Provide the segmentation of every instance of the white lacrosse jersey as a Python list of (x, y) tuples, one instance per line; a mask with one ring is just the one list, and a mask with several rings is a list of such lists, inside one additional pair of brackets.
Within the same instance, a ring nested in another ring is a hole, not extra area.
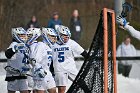
[(39, 43), (35, 43), (30, 46), (30, 58), (34, 58), (36, 61), (37, 68), (38, 66), (39, 68), (41, 67), (48, 73), (46, 74), (51, 74), (51, 72), (49, 72), (49, 68), (52, 61), (52, 49), (44, 43), (42, 42), (37, 42)]
[(53, 64), (55, 73), (60, 72), (68, 72), (72, 73), (77, 74), (77, 71), (74, 59), (74, 55), (73, 53), (75, 52), (79, 54), (80, 55), (84, 50), (81, 46), (74, 41), (70, 39), (69, 40), (66, 44), (60, 45), (56, 43), (56, 45), (55, 43), (52, 49), (53, 53), (52, 51), (53, 57)]
[(72, 48), (72, 52), (75, 54), (80, 55), (83, 51), (84, 53), (84, 50), (78, 43), (71, 39), (68, 39), (70, 40), (66, 43)]
[[(36, 60), (36, 64), (33, 68), (33, 72), (34, 88), (32, 89), (43, 90), (49, 89), (55, 87), (56, 87), (54, 79), (52, 76), (52, 75), (49, 69), (50, 65), (52, 61), (52, 50), (49, 46), (42, 42), (37, 42), (39, 43), (35, 43), (30, 46), (30, 50), (31, 54), (30, 53), (30, 58), (34, 58)], [(46, 73), (47, 73), (45, 77), (43, 78), (39, 77), (37, 73), (36, 75), (34, 72), (35, 71), (41, 67)]]
[[(8, 58), (7, 66), (11, 66), (13, 68), (20, 70), (24, 65), (23, 59), (24, 57), (24, 53), (23, 55), (22, 51), (20, 51), (16, 52), (9, 60)], [(19, 44), (16, 42), (12, 42), (8, 48), (7, 49), (13, 48), (11, 49), (13, 49), (16, 44)], [(7, 74), (7, 76), (11, 76), (11, 75), (8, 71)], [(16, 74), (12, 74), (12, 75), (17, 76), (20, 74), (18, 73)]]

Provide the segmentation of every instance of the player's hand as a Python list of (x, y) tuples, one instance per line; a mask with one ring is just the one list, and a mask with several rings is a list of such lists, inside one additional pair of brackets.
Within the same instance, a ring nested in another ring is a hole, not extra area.
[(30, 69), (31, 68), (27, 65), (23, 66), (22, 66), (20, 70), (20, 74), (24, 75), (28, 74), (27, 73)]
[(35, 66), (36, 62), (37, 61), (33, 58), (29, 58), (28, 61), (28, 63), (32, 65), (33, 66)]
[(47, 74), (41, 66), (40, 68), (36, 69), (35, 73), (37, 77), (38, 76), (40, 78), (44, 78)]
[(128, 22), (126, 22), (128, 21), (124, 18), (120, 16), (119, 15), (116, 19), (117, 23), (122, 26), (124, 26), (128, 24), (130, 23)]
[(19, 43), (15, 45), (14, 48), (15, 52), (19, 50), (21, 51), (25, 51), (25, 44), (23, 43)]
[(40, 69), (39, 73), (38, 71), (38, 75), (40, 78), (44, 78), (46, 75), (45, 71), (42, 69)]

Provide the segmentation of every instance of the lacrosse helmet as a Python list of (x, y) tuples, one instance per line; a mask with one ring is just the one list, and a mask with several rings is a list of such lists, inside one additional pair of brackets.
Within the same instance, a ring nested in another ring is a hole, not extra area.
[(71, 36), (71, 33), (68, 27), (61, 25), (57, 28), (58, 38), (59, 36), (59, 41), (64, 44), (64, 43), (68, 43), (67, 42)]
[(42, 37), (45, 43), (46, 43), (50, 46), (54, 44), (57, 40), (57, 36), (56, 31), (52, 28), (47, 28), (43, 27), (42, 30)]
[(38, 38), (40, 37), (41, 33), (41, 32), (40, 28), (31, 28), (27, 29), (27, 32), (26, 32), (28, 39), (26, 43), (29, 44), (30, 44)]
[(26, 31), (21, 27), (16, 27), (18, 28), (12, 28), (12, 35), (13, 39), (17, 41), (17, 42), (24, 43), (27, 41)]

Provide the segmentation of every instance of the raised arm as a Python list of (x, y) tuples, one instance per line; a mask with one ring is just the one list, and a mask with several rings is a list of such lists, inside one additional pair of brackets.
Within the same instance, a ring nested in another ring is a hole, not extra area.
[(132, 26), (128, 25), (124, 26), (124, 27), (133, 37), (138, 39), (139, 41), (140, 39), (140, 32), (139, 31), (134, 29)]
[(132, 26), (128, 25), (130, 23), (128, 22), (127, 22), (125, 18), (123, 18), (120, 16), (118, 16), (116, 20), (119, 25), (122, 26), (123, 26), (123, 28), (129, 32), (133, 37), (138, 39), (139, 41), (140, 39), (140, 32), (134, 29)]

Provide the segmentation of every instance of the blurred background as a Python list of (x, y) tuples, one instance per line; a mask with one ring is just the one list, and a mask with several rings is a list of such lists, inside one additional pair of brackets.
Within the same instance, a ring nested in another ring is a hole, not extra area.
[[(83, 28), (80, 39), (78, 42), (83, 48), (87, 49), (89, 48), (95, 33), (98, 23), (100, 17), (100, 13), (103, 8), (106, 7), (112, 9), (114, 9), (115, 2), (114, 1), (116, 0), (0, 0), (0, 58), (6, 58), (4, 54), (4, 52), (9, 45), (12, 41), (11, 30), (11, 28), (20, 26), (25, 28), (30, 21), (32, 16), (36, 16), (36, 18), (38, 22), (41, 27), (47, 27), (48, 23), (51, 18), (53, 13), (57, 11), (59, 14), (59, 16), (62, 21), (63, 25), (68, 26), (69, 28), (70, 23), (71, 15), (72, 17), (73, 10), (77, 9), (78, 10), (81, 21), (82, 27)], [(140, 81), (139, 79), (133, 80), (126, 78), (119, 74), (118, 79), (118, 87), (119, 93), (140, 93), (139, 87)], [(125, 0), (125, 1), (130, 3), (133, 7), (132, 11), (129, 13), (127, 19), (134, 28), (140, 31), (140, 0)], [(6, 63), (1, 63), (0, 66), (0, 71), (1, 69), (0, 76), (1, 74), (0, 81), (0, 90), (4, 90), (0, 92), (1, 93), (6, 93), (6, 82), (4, 81), (5, 75), (5, 70), (3, 69), (6, 65)], [(116, 26), (117, 34), (117, 47), (124, 41), (124, 37), (129, 34), (127, 31), (122, 30), (117, 27)], [(132, 38), (132, 42), (131, 42), (135, 47), (138, 50), (140, 50), (140, 41), (134, 38)], [(136, 74), (139, 73), (138, 71), (140, 67), (139, 60), (135, 62), (137, 67), (136, 69), (134, 65)], [(79, 68), (82, 64), (82, 61), (78, 66)], [(138, 55), (140, 55), (140, 51), (138, 51)]]
[[(77, 9), (79, 12), (80, 17), (82, 26), (83, 27), (83, 31), (81, 35), (81, 37), (79, 41), (79, 44), (86, 49), (90, 48), (89, 47), (97, 27), (100, 15), (102, 8), (106, 7), (112, 9), (114, 9), (114, 1), (112, 0), (0, 0), (0, 51), (4, 51), (9, 45), (10, 44), (12, 39), (11, 34), (11, 28), (20, 26), (25, 27), (29, 21), (30, 21), (32, 16), (35, 15), (41, 27), (42, 26), (47, 27), (48, 22), (51, 17), (53, 12), (56, 11), (58, 12), (61, 19), (63, 23), (63, 25), (69, 26), (70, 18), (74, 9)], [(140, 0), (125, 0), (133, 5), (133, 10), (129, 14), (127, 18), (127, 19), (131, 24), (134, 27), (138, 30), (140, 30)], [(120, 29), (116, 29), (120, 31), (117, 32), (117, 45), (121, 43), (123, 38), (123, 35), (128, 34), (126, 31), (121, 31)], [(140, 45), (138, 40), (134, 39), (132, 39), (132, 44), (134, 44), (137, 49), (140, 49)]]

